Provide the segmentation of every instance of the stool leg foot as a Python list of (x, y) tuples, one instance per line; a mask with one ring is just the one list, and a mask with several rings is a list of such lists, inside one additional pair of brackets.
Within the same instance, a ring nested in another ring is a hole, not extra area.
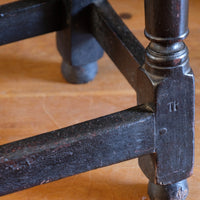
[(151, 200), (185, 200), (188, 195), (188, 187), (187, 180), (183, 180), (183, 181), (178, 182), (174, 184), (168, 185), (158, 185), (151, 182), (149, 182), (148, 189), (148, 193), (150, 197)]
[(64, 78), (69, 82), (75, 84), (79, 84), (86, 83), (93, 80), (95, 77), (98, 71), (98, 66), (97, 62), (93, 62), (82, 66), (73, 66), (65, 62), (63, 62), (61, 68), (62, 73)]

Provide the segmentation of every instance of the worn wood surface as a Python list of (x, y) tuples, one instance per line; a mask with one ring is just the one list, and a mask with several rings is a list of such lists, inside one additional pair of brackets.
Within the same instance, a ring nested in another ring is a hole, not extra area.
[[(99, 62), (99, 73), (95, 80), (89, 84), (79, 85), (72, 85), (65, 82), (60, 72), (60, 66), (61, 58), (56, 49), (55, 44), (55, 35), (54, 33), (0, 47), (0, 145), (40, 133), (63, 127), (121, 110), (136, 105), (136, 97), (135, 93), (114, 65), (106, 55)], [(2, 197), (1, 200), (92, 200), (148, 200), (147, 193), (147, 180), (142, 173), (137, 164), (137, 160), (132, 160), (127, 162), (81, 174), (52, 183), (40, 186), (20, 192)], [(190, 0), (190, 35), (186, 41), (190, 51), (190, 55), (191, 65), (196, 76), (196, 135), (195, 160), (194, 175), (189, 179), (190, 193), (188, 199), (194, 200), (199, 198), (200, 192), (200, 138), (199, 134), (200, 128), (200, 42), (200, 31), (199, 27), (200, 23), (199, 11), (200, 7), (200, 0)], [(145, 46), (149, 43), (143, 36), (144, 22), (143, 1), (139, 0), (112, 0), (110, 1), (117, 12), (124, 15), (128, 13), (132, 15), (132, 18), (123, 20)], [(0, 4), (13, 1), (14, 0), (1, 0)]]

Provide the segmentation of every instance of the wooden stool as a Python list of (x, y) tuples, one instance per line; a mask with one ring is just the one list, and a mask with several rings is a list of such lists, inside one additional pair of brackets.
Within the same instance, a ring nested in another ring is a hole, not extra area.
[(62, 67), (63, 76), (71, 83), (85, 83), (93, 79), (97, 72), (97, 60), (102, 57), (104, 49), (137, 93), (138, 106), (127, 110), (72, 126), (33, 137), (0, 146), (0, 196), (76, 174), (138, 157), (140, 167), (149, 180), (148, 194), (152, 200), (185, 200), (188, 193), (187, 178), (191, 175), (193, 166), (194, 136), (194, 78), (189, 63), (188, 50), (183, 40), (188, 34), (188, 0), (165, 0), (145, 1), (145, 16), (146, 22), (145, 35), (151, 41), (146, 50), (124, 24), (106, 0), (24, 0), (0, 6), (0, 29), (5, 31), (0, 35), (0, 45), (51, 32), (57, 30), (57, 41), (58, 49), (63, 58)]

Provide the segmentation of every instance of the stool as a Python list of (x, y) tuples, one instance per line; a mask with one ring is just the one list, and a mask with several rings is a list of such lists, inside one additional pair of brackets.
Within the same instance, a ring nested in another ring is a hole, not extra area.
[(40, 135), (0, 146), (0, 195), (4, 195), (80, 173), (139, 157), (139, 165), (143, 172), (149, 180), (148, 192), (151, 200), (182, 200), (186, 199), (188, 192), (187, 178), (192, 175), (194, 144), (194, 77), (189, 64), (188, 50), (183, 41), (188, 34), (188, 0), (153, 0), (155, 1), (145, 0), (145, 19), (146, 23), (145, 34), (150, 43), (146, 50), (124, 24), (106, 0), (23, 0), (0, 6), (0, 30), (4, 30), (0, 35), (0, 45), (47, 33), (57, 30), (57, 47), (63, 59), (61, 67), (63, 75), (69, 83), (85, 83), (91, 81), (98, 71), (97, 60), (101, 58), (105, 50), (132, 87), (136, 90), (138, 106), (120, 112)]

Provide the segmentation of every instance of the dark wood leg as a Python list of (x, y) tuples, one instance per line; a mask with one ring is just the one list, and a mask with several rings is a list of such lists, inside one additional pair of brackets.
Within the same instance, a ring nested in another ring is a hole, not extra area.
[[(149, 0), (145, 0), (146, 23), (145, 36), (151, 41), (146, 51), (145, 65), (141, 68), (144, 83), (139, 82), (138, 103), (151, 104), (155, 110), (155, 153), (150, 155), (142, 156), (139, 160), (139, 164), (143, 172), (150, 179), (149, 189), (148, 189), (151, 200), (184, 200), (188, 193), (187, 183), (185, 179), (191, 175), (193, 166), (194, 136), (194, 80), (192, 71), (189, 64), (188, 53), (188, 49), (182, 40), (188, 35), (188, 0), (179, 0), (175, 1), (171, 0), (159, 0), (153, 1)], [(143, 73), (147, 76), (145, 78)]]
[[(89, 26), (89, 21), (87, 11), (84, 7), (91, 3), (92, 0), (84, 2), (80, 4), (80, 2), (75, 0), (76, 1), (72, 1), (72, 6), (71, 11), (67, 11), (66, 15), (66, 19), (70, 19), (69, 25), (63, 30), (57, 32), (57, 43), (58, 49), (63, 59), (61, 70), (64, 77), (68, 82), (73, 83), (86, 83), (94, 79), (97, 73), (98, 69), (97, 60), (101, 58), (103, 54), (103, 50), (102, 49), (96, 40), (89, 32), (90, 27)], [(67, 16), (67, 13), (71, 13), (71, 16)]]
[(98, 71), (98, 66), (97, 62), (93, 62), (85, 65), (79, 66), (74, 66), (70, 64), (67, 62), (63, 61), (61, 67), (61, 71), (63, 75), (63, 76), (67, 81), (71, 83), (78, 84), (86, 83), (93, 80), (95, 77)]
[(173, 184), (167, 185), (163, 185), (163, 186), (155, 184), (151, 182), (149, 182), (148, 189), (148, 193), (150, 197), (151, 200), (184, 200), (187, 198), (188, 192), (188, 187), (187, 180), (184, 180)]

